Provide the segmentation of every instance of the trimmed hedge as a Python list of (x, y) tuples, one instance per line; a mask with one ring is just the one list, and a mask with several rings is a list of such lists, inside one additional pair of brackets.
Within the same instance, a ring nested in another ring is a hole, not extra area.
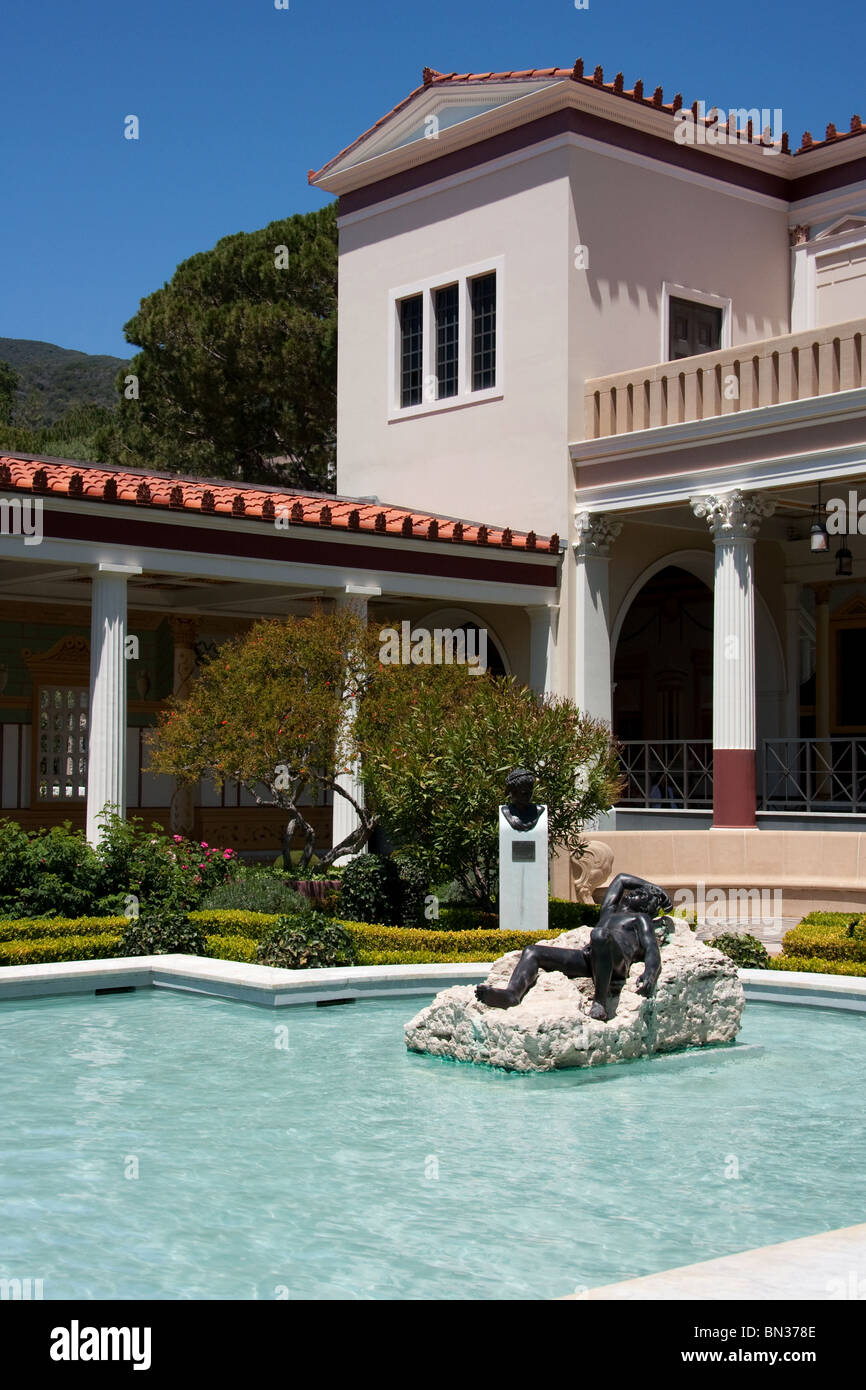
[(237, 961), (247, 963), (256, 963), (256, 955), (259, 943), (256, 939), (233, 935), (207, 935), (206, 940), (206, 954), (209, 958)]
[(799, 927), (806, 926), (846, 927), (858, 924), (863, 918), (863, 914), (857, 911), (839, 912), (825, 912), (815, 911), (805, 916), (798, 925)]
[(861, 977), (866, 978), (866, 962), (858, 961), (843, 961), (807, 956), (792, 956), (783, 955), (770, 958), (769, 968), (773, 970), (785, 970), (797, 972)]
[(497, 930), (440, 931), (415, 928), (392, 927), (344, 920), (342, 924), (350, 934), (358, 951), (396, 953), (404, 960), (410, 954), (423, 956), (430, 952), (431, 960), (452, 954), (461, 959), (494, 959), (511, 950), (519, 950), (549, 936), (550, 932), (508, 932)]
[(841, 921), (833, 924), (813, 923), (808, 919), (786, 933), (783, 939), (782, 957), (813, 958), (828, 961), (866, 962), (866, 925), (862, 918), (852, 918), (840, 915)]
[(277, 924), (280, 914), (252, 912), (232, 908), (195, 911), (188, 914), (190, 920), (199, 926), (204, 934), (209, 937), (234, 937), (258, 941), (263, 939)]
[(357, 965), (405, 965), (489, 963), (498, 958), (498, 954), (488, 953), (476, 953), (469, 957), (466, 953), (448, 953), (425, 951), (407, 951), (359, 951), (357, 957)]
[(92, 933), (41, 938), (37, 940), (20, 939), (12, 941), (0, 941), (0, 966), (10, 966), (55, 963), (79, 960), (112, 958), (119, 955), (120, 935), (106, 932)]
[[(583, 926), (595, 926), (598, 920), (600, 911), (599, 905), (578, 903), (560, 899), (550, 899), (548, 905), (548, 925), (546, 931), (540, 934), (539, 939)], [(455, 905), (441, 904), (439, 922), (441, 930), (452, 931), (477, 930), (481, 929), (498, 931), (498, 914), (484, 912), (470, 905), (460, 904)], [(430, 928), (434, 927), (436, 923), (430, 923)]]
[(32, 918), (0, 920), (0, 942), (31, 941), (46, 938), (60, 938), (88, 936), (107, 933), (122, 932), (127, 925), (127, 918), (120, 916), (110, 916), (71, 918)]

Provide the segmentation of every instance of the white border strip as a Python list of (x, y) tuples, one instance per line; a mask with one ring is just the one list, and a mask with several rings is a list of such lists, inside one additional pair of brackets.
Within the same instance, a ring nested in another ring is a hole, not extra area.
[(0, 968), (0, 1001), (75, 994), (90, 994), (104, 990), (163, 988), (214, 996), (273, 1007), (351, 999), (430, 994), (453, 985), (479, 983), (488, 977), (490, 963), (342, 967), (295, 970), (178, 954), (131, 958), (116, 958)]
[[(430, 994), (454, 985), (479, 983), (487, 978), (491, 962), (451, 964), (363, 966), (293, 970), (179, 954), (0, 967), (0, 1001), (145, 988), (163, 988), (233, 999), (276, 1007), (348, 999)], [(747, 1000), (808, 1005), (866, 1011), (866, 978), (799, 972), (740, 969)]]

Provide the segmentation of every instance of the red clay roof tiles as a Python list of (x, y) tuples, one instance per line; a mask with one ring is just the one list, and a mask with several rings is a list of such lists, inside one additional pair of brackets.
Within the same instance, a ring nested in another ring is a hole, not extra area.
[(233, 520), (290, 524), (432, 541), (490, 545), (513, 549), (559, 552), (559, 536), (545, 538), (456, 519), (411, 513), (397, 506), (321, 494), (307, 494), (248, 483), (226, 483), (129, 471), (62, 460), (27, 459), (0, 454), (0, 488), (89, 501), (117, 502), (138, 507), (209, 514)]
[[(553, 68), (481, 73), (443, 74), (429, 68), (424, 68), (422, 86), (416, 88), (401, 102), (317, 171), (310, 170), (309, 181), (313, 182), (364, 141), (367, 137), (400, 112), (418, 95), (434, 86), (444, 86), (455, 83), (523, 81), (544, 78), (563, 80), (569, 79), (602, 90), (621, 99), (637, 101), (673, 116), (682, 105), (682, 96), (678, 92), (672, 102), (664, 103), (662, 88), (656, 87), (652, 96), (644, 96), (644, 84), (639, 78), (632, 89), (624, 89), (622, 73), (618, 73), (612, 82), (604, 82), (602, 68), (598, 65), (592, 74), (585, 73), (583, 59), (578, 59), (572, 68)], [(866, 129), (861, 123), (859, 116), (854, 115), (848, 131), (838, 131), (830, 124), (825, 140), (816, 141), (806, 132), (799, 148), (792, 152), (789, 148), (788, 133), (784, 135), (782, 153), (796, 156), (861, 135)]]

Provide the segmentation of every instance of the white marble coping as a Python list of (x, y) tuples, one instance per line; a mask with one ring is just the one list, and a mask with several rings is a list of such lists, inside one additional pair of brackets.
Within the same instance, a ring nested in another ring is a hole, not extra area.
[(809, 1300), (861, 1299), (866, 1297), (866, 1223), (750, 1250), (649, 1275), (565, 1295), (564, 1299), (583, 1301), (628, 1300)]
[(860, 977), (788, 971), (755, 969), (739, 969), (739, 975), (748, 1001), (811, 1005), (857, 1011), (866, 1011), (866, 977)]
[[(178, 954), (0, 967), (0, 1000), (157, 987), (238, 999), (274, 1007), (370, 997), (431, 994), (455, 984), (473, 984), (486, 979), (491, 963), (360, 966), (291, 970), (252, 964)], [(741, 969), (739, 973), (748, 1000), (829, 1007), (866, 1012), (866, 978), (765, 970)]]
[(0, 1001), (154, 987), (204, 994), (274, 1007), (349, 999), (433, 994), (452, 985), (477, 983), (487, 978), (489, 963), (364, 966), (294, 970), (180, 954), (2, 967), (0, 971)]

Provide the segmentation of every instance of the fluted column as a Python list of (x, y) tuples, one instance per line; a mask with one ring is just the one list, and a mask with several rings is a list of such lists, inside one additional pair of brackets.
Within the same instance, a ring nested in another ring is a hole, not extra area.
[[(333, 797), (332, 818), (332, 844), (336, 846), (359, 828), (361, 822), (350, 802), (336, 792)], [(378, 595), (382, 590), (365, 590), (360, 587), (347, 586), (346, 590), (336, 596), (336, 608), (350, 608), (366, 623), (369, 597)], [(359, 805), (365, 805), (364, 785), (360, 777), (360, 765), (356, 762), (350, 766), (350, 771), (337, 775), (337, 784), (344, 787)], [(352, 722), (355, 716), (355, 700), (349, 700), (346, 707), (346, 720)], [(346, 853), (334, 861), (337, 866), (349, 862), (355, 855)], [(358, 852), (367, 852), (366, 844)]]
[(130, 576), (142, 573), (140, 568), (100, 563), (93, 579), (91, 609), (90, 717), (86, 815), (87, 840), (95, 845), (102, 831), (101, 817), (106, 806), (120, 815), (126, 815), (126, 669), (127, 581)]
[(713, 707), (714, 828), (755, 827), (756, 793), (756, 697), (754, 543), (762, 519), (772, 514), (775, 504), (757, 494), (746, 494), (737, 489), (723, 494), (708, 494), (691, 499), (694, 515), (707, 521), (715, 545), (714, 604)]
[(610, 724), (612, 719), (612, 683), (609, 610), (609, 553), (611, 544), (620, 534), (622, 523), (607, 515), (583, 511), (576, 515), (576, 538), (573, 544), (575, 559), (575, 608), (576, 620), (574, 700), (579, 709)]
[[(173, 639), (173, 682), (172, 693), (183, 699), (190, 691), (196, 667), (195, 643), (197, 634), (195, 620), (187, 617), (174, 616), (168, 619)], [(178, 782), (172, 795), (170, 807), (170, 828), (172, 833), (188, 837), (192, 836), (194, 829), (196, 784)]]
[(550, 693), (554, 687), (554, 664), (558, 607), (551, 605), (533, 605), (526, 608), (530, 621), (530, 687), (541, 694)]

